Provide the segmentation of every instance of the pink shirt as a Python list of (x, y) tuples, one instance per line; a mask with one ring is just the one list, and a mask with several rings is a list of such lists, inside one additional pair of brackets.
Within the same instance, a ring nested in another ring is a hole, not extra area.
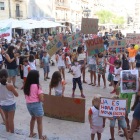
[(30, 87), (30, 96), (25, 95), (26, 103), (40, 102), (39, 98), (39, 94), (43, 93), (42, 88), (41, 90), (41, 86), (40, 85), (38, 90), (38, 85), (36, 84), (32, 84)]
[[(114, 65), (114, 61), (119, 59), (116, 57), (112, 58), (114, 57), (110, 57), (109, 62), (110, 64)], [(112, 75), (113, 70), (114, 72), (114, 67), (110, 65), (109, 67), (109, 71)]]

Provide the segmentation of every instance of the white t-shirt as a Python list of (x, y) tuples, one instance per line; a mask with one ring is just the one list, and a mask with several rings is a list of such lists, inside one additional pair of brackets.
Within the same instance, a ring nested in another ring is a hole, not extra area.
[(65, 63), (63, 59), (61, 59), (65, 56), (61, 55), (62, 56), (58, 55), (57, 54), (58, 60), (57, 64), (58, 68), (60, 66), (65, 66)]
[(93, 106), (92, 108), (91, 106), (92, 113), (91, 117), (92, 123), (93, 125), (98, 126), (102, 126), (103, 124), (103, 118), (101, 117), (99, 117), (99, 110), (97, 109)]
[(26, 77), (28, 76), (28, 73), (30, 69), (30, 66), (28, 64), (27, 66), (23, 65), (23, 76)]
[[(118, 68), (114, 68), (114, 74), (120, 74), (122, 69), (121, 66), (120, 68), (116, 69)], [(114, 76), (114, 80), (113, 78), (114, 81), (118, 81), (120, 77), (120, 75)]]
[(83, 60), (86, 58), (86, 54), (85, 53), (81, 53), (80, 55), (79, 53), (78, 60), (78, 61)]
[(89, 59), (89, 64), (92, 65), (96, 65), (96, 57), (94, 56), (90, 56)]
[(29, 65), (31, 69), (32, 70), (36, 70), (35, 61), (35, 59), (33, 62), (29, 62), (28, 60)]
[(13, 104), (17, 101), (15, 101), (13, 92), (8, 90), (7, 89), (5, 85), (2, 85), (0, 82), (0, 101), (2, 106), (8, 106)]
[(55, 92), (62, 93), (63, 85), (65, 85), (65, 81), (63, 79), (61, 83), (60, 81), (57, 87), (55, 87)]
[(71, 63), (70, 57), (68, 56), (67, 55), (66, 60), (68, 65), (72, 64)]
[(1, 47), (0, 49), (0, 61), (4, 61), (3, 60), (1, 52)]
[(71, 67), (71, 69), (75, 75), (73, 75), (73, 78), (79, 78), (81, 75), (81, 65), (77, 65), (76, 67), (75, 65)]

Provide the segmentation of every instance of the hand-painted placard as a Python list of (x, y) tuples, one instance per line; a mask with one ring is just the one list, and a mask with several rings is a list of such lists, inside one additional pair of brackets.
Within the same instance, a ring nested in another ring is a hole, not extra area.
[(67, 38), (71, 35), (62, 35), (62, 40), (64, 44), (64, 47), (68, 47), (68, 43)]
[(81, 33), (88, 34), (97, 34), (98, 30), (98, 19), (86, 18), (82, 18), (81, 32)]
[(117, 53), (125, 52), (126, 42), (126, 40), (110, 40), (109, 45), (109, 52), (112, 50), (116, 50), (116, 54)]
[(104, 98), (105, 97), (101, 98), (101, 101), (99, 109), (99, 116), (102, 117), (117, 117), (117, 116), (121, 117), (125, 117), (126, 112), (127, 108), (127, 99), (118, 99)]
[(121, 78), (121, 93), (133, 93), (138, 91), (138, 70), (124, 70), (126, 71), (121, 71), (121, 76), (120, 74)]
[(126, 36), (126, 41), (129, 45), (130, 44), (140, 45), (140, 34), (135, 33), (137, 34), (131, 33), (127, 33)]
[(71, 36), (67, 38), (68, 43), (68, 47), (71, 48), (75, 47), (81, 44), (82, 44), (82, 39), (84, 38), (81, 34), (81, 32), (77, 32), (79, 33), (75, 33)]
[(103, 52), (104, 50), (104, 45), (102, 37), (98, 37), (93, 39), (87, 40), (86, 40), (85, 44), (86, 42), (86, 44), (88, 55), (89, 56), (93, 55), (97, 53)]
[(70, 121), (83, 122), (84, 124), (85, 120), (85, 99), (77, 98), (63, 97), (62, 99), (62, 97), (50, 95), (44, 94), (44, 104), (43, 102), (44, 115), (50, 117), (63, 120), (68, 120)]
[(63, 42), (60, 38), (58, 34), (47, 46), (46, 44), (46, 49), (48, 53), (50, 56), (54, 55), (57, 51), (63, 47)]

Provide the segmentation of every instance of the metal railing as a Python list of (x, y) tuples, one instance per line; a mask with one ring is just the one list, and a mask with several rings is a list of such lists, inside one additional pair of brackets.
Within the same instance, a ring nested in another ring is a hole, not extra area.
[(23, 17), (23, 13), (24, 12), (20, 11), (15, 10), (15, 17), (18, 18), (22, 18)]
[(58, 7), (70, 8), (70, 4), (69, 3), (59, 2), (55, 2), (55, 5)]

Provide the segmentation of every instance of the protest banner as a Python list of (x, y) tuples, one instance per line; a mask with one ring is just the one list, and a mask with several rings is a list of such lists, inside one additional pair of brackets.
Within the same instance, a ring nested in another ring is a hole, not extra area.
[(70, 121), (83, 122), (84, 124), (85, 120), (85, 99), (77, 98), (63, 97), (63, 98), (58, 96), (48, 95), (49, 94), (44, 94), (44, 104), (43, 102), (44, 115), (50, 117), (63, 120), (68, 120)]
[(62, 40), (64, 44), (63, 43), (64, 47), (68, 47), (68, 42), (67, 38), (71, 35), (62, 35)]
[(50, 42), (47, 46), (46, 44), (46, 49), (48, 53), (50, 56), (50, 57), (56, 53), (57, 51), (63, 47), (63, 42), (60, 38), (58, 34), (51, 42), (50, 40)]
[(126, 41), (129, 45), (130, 44), (140, 45), (140, 34), (128, 33), (126, 35)]
[(72, 48), (78, 46), (78, 45), (82, 44), (82, 39), (84, 39), (84, 38), (81, 34), (81, 32), (77, 32), (79, 33), (75, 33), (71, 36), (67, 38), (68, 44), (68, 48)]
[(86, 40), (85, 44), (86, 42), (86, 44), (88, 55), (89, 56), (93, 55), (97, 53), (103, 52), (104, 50), (104, 45), (102, 37), (98, 37), (93, 39), (87, 40)]
[(123, 70), (125, 71), (121, 71), (121, 76), (120, 74), (121, 80), (121, 93), (133, 93), (138, 91), (138, 70)]
[(7, 39), (10, 44), (12, 37), (12, 23), (9, 23), (5, 28), (1, 29), (0, 30), (0, 39), (3, 38)]
[(102, 96), (100, 105), (99, 110), (99, 116), (102, 117), (115, 117), (119, 116), (121, 117), (125, 117), (125, 114), (127, 110), (127, 99), (117, 99), (105, 98), (103, 97)]
[(97, 34), (98, 30), (98, 19), (88, 18), (82, 18), (81, 32), (81, 33), (88, 34)]
[(116, 50), (116, 54), (117, 53), (125, 52), (126, 44), (126, 40), (110, 40), (109, 45), (109, 52), (112, 50)]

